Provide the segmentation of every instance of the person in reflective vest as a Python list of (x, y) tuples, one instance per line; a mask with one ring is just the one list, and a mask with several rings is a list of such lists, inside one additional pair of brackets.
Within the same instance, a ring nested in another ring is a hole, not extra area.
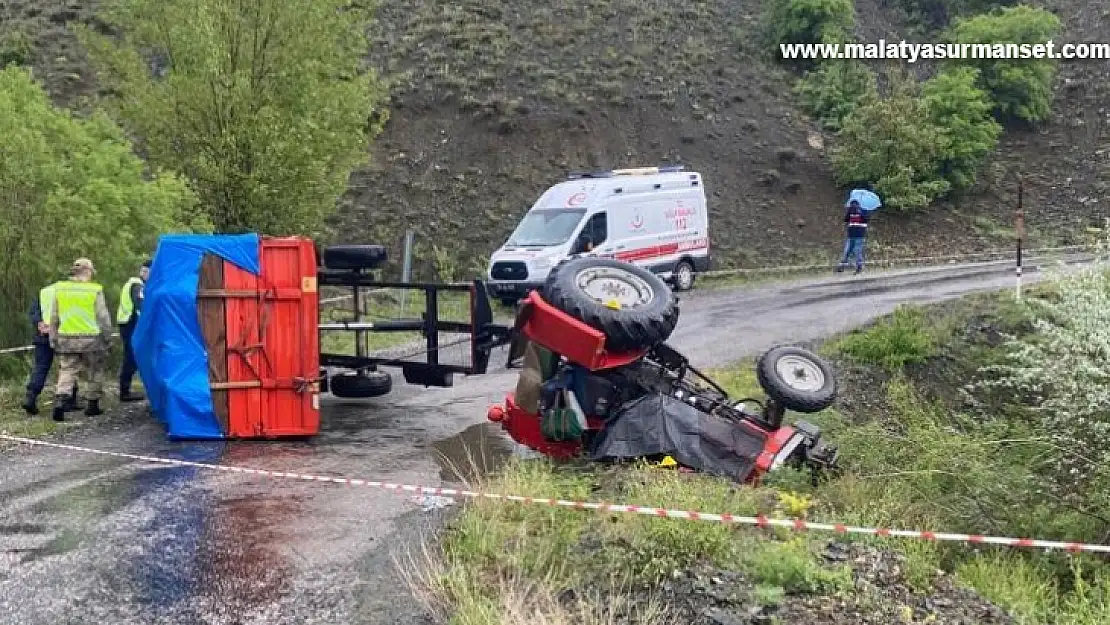
[(103, 366), (114, 324), (106, 303), (102, 286), (92, 281), (95, 271), (92, 262), (86, 258), (78, 258), (73, 265), (70, 279), (56, 284), (50, 318), (50, 333), (51, 343), (59, 358), (60, 364), (53, 414), (54, 421), (65, 421), (64, 406), (69, 401), (77, 378), (84, 377), (84, 395), (88, 402), (85, 411), (86, 416), (95, 416), (103, 413), (99, 405), (103, 390)]
[(116, 321), (119, 326), (119, 330), (124, 349), (124, 357), (119, 376), (119, 388), (120, 400), (124, 402), (139, 401), (144, 398), (142, 394), (132, 392), (131, 387), (132, 380), (137, 370), (137, 365), (135, 359), (131, 340), (141, 312), (145, 282), (148, 278), (149, 274), (150, 261), (145, 261), (140, 268), (139, 276), (130, 278), (121, 289)]
[[(28, 313), (33, 332), (32, 344), (33, 348), (33, 366), (26, 390), (26, 398), (22, 408), (30, 415), (38, 415), (37, 399), (45, 387), (48, 375), (54, 360), (54, 351), (50, 344), (49, 333), (49, 321), (57, 282), (41, 288)], [(78, 409), (76, 398), (77, 390), (76, 384), (64, 410), (69, 411)]]

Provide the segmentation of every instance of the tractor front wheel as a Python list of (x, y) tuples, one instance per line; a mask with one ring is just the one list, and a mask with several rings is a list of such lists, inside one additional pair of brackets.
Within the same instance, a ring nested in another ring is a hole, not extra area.
[(829, 364), (812, 352), (798, 347), (782, 346), (771, 349), (762, 355), (756, 364), (757, 378), (766, 395), (785, 409), (804, 414), (816, 413), (831, 407), (837, 398), (838, 385), (833, 371)]

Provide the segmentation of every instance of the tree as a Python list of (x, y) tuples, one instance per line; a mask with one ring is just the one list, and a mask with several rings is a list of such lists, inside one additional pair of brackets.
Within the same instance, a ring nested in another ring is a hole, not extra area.
[(947, 26), (951, 18), (963, 15), (972, 15), (988, 12), (996, 7), (1012, 5), (1018, 0), (902, 0), (902, 4), (910, 15), (925, 26), (932, 29), (938, 29)]
[(256, 231), (274, 235), (317, 233), (345, 190), (351, 171), (366, 162), (368, 138), (379, 132), (386, 115), (378, 108), (386, 93), (376, 75), (363, 64), (369, 45), (370, 8), (341, 0), (114, 0), (100, 18), (122, 34), (117, 40), (84, 27), (79, 33), (103, 82), (113, 93), (111, 109), (127, 127), (138, 135), (151, 162), (177, 170), (188, 178), (218, 230), (227, 232)]
[(875, 102), (878, 98), (876, 75), (864, 64), (855, 60), (828, 60), (823, 62), (815, 69), (807, 73), (797, 86), (796, 91), (806, 112), (816, 118), (824, 128), (835, 131), (840, 129), (848, 115), (861, 106)]
[(987, 93), (977, 87), (979, 72), (974, 68), (960, 67), (942, 72), (925, 83), (922, 88), (923, 105), (927, 119), (944, 135), (939, 165), (941, 175), (956, 189), (962, 189), (972, 186), (976, 179), (976, 172), (988, 154), (996, 147), (1002, 128), (991, 116), (993, 105)]
[(33, 41), (24, 29), (19, 28), (9, 25), (0, 25), (0, 69), (10, 65), (28, 65), (34, 50)]
[(206, 229), (206, 220), (195, 218), (196, 199), (184, 180), (174, 175), (149, 171), (116, 125), (102, 113), (83, 120), (53, 106), (28, 69), (12, 65), (0, 71), (0, 205), (0, 325), (0, 338), (5, 346), (26, 341), (30, 330), (23, 318), (32, 298), (41, 287), (60, 278), (73, 260), (84, 255), (94, 260), (101, 283), (117, 286), (136, 271), (141, 259), (152, 254), (160, 233)]
[(924, 207), (950, 190), (951, 184), (939, 175), (939, 163), (947, 148), (947, 138), (941, 130), (928, 121), (923, 102), (915, 96), (909, 82), (904, 82), (887, 98), (858, 108), (846, 118), (831, 159), (839, 184), (847, 184), (865, 181), (873, 183), (877, 193), (884, 197), (884, 203), (892, 208), (906, 210)]
[[(1051, 111), (1052, 83), (1057, 65), (1053, 58), (976, 58), (969, 57), (948, 61), (947, 65), (968, 66), (980, 69), (979, 85), (989, 93), (995, 104), (995, 113), (1001, 118), (1013, 118), (1033, 122), (1047, 119)], [(976, 45), (987, 44), (1004, 52), (1006, 45), (1023, 44), (1044, 44), (1058, 35), (1063, 27), (1059, 18), (1047, 10), (1020, 5), (957, 21), (948, 34), (948, 40), (953, 43)]]
[(769, 9), (770, 37), (777, 50), (778, 44), (797, 43), (828, 43), (839, 42), (845, 39), (855, 22), (854, 4), (852, 0), (772, 0)]

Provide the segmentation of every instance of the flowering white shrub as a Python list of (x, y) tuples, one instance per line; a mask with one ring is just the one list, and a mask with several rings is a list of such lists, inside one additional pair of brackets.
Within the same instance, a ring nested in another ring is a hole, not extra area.
[[(1020, 338), (1009, 338), (1006, 345), (1006, 361), (1001, 365), (985, 368), (991, 380), (977, 386), (1008, 389), (1029, 404), (1051, 442), (1061, 490), (1067, 492), (1084, 485), (1090, 486), (1110, 460), (1110, 274), (1101, 262), (1071, 275), (1055, 276), (1050, 280), (1056, 291), (1051, 298), (1026, 300), (1034, 316), (1034, 333)], [(1110, 258), (1103, 247), (1098, 260)]]

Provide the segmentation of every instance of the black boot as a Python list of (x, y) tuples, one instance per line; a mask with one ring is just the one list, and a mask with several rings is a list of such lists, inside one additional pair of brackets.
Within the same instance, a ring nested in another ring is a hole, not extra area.
[(25, 402), (21, 406), (28, 414), (33, 416), (38, 414), (37, 399), (37, 394), (31, 391), (27, 391)]
[(120, 390), (120, 402), (136, 402), (141, 401), (145, 399), (144, 395), (141, 393), (128, 390)]
[(76, 395), (68, 397), (62, 407), (65, 412), (71, 412), (75, 411), (80, 410), (80, 406)]
[(52, 420), (56, 422), (65, 422), (65, 411), (64, 406), (67, 398), (63, 397), (56, 397), (53, 406)]
[(99, 400), (90, 399), (84, 412), (85, 416), (97, 416), (103, 414), (103, 412), (100, 408), (99, 404)]

